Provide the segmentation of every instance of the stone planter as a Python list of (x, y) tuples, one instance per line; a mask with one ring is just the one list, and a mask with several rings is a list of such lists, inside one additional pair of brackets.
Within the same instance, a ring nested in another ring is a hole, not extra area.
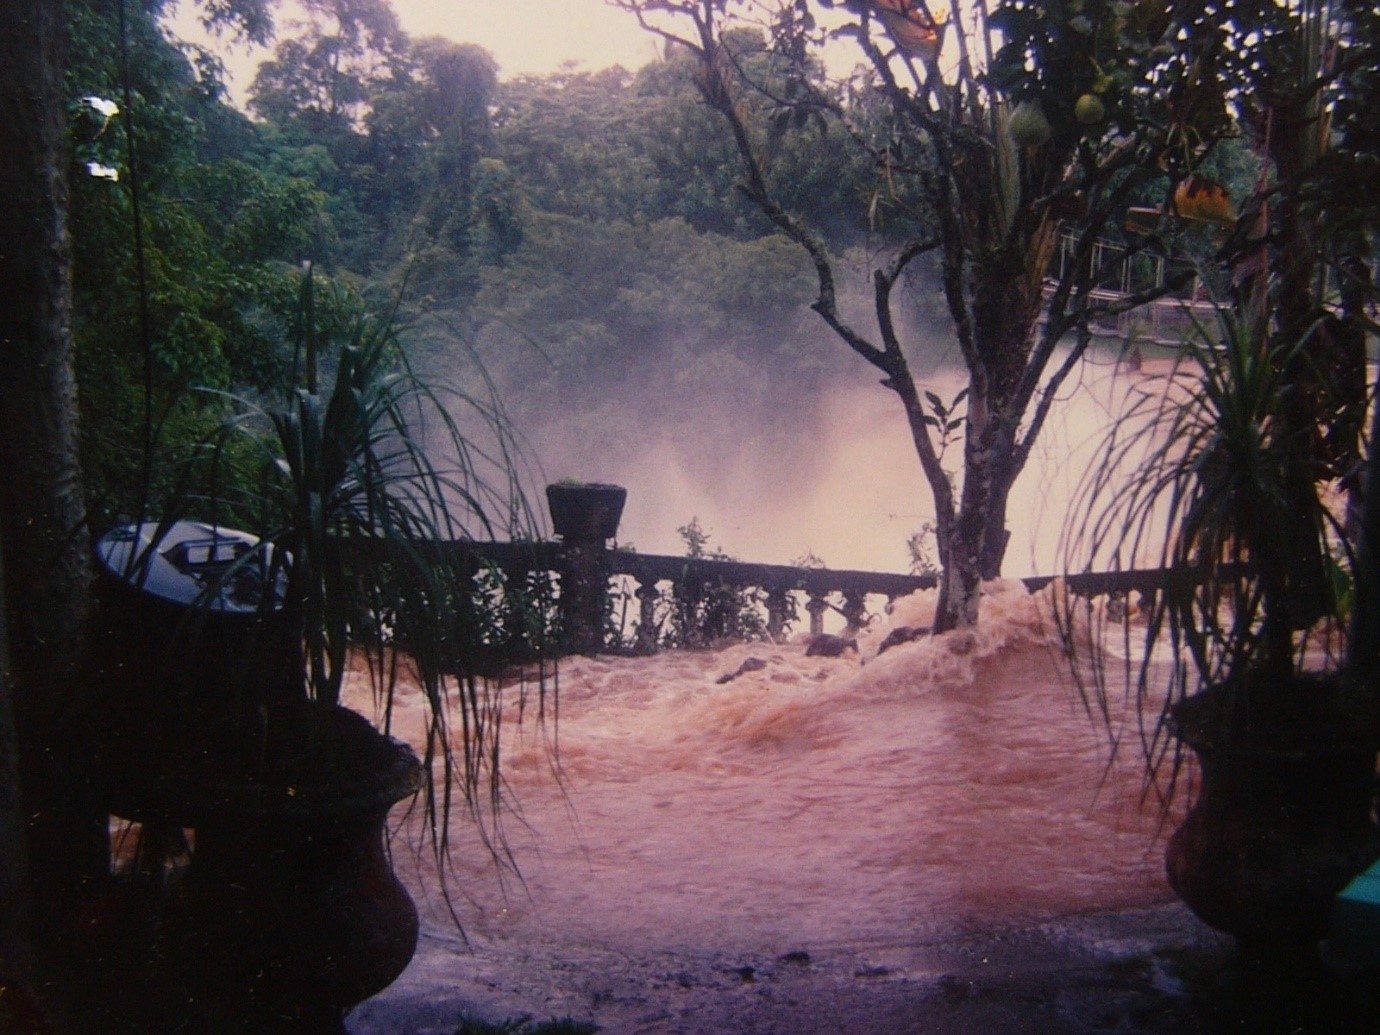
[(594, 483), (559, 483), (547, 486), (546, 492), (555, 534), (568, 542), (605, 541), (616, 537), (628, 491), (622, 486)]
[(1171, 714), (1172, 731), (1199, 759), (1202, 782), (1199, 797), (1166, 846), (1166, 871), (1171, 886), (1202, 921), (1237, 938), (1244, 955), (1263, 956), (1311, 953), (1329, 928), (1335, 896), (1374, 857), (1375, 832), (1371, 819), (1375, 782), (1376, 750), (1365, 725), (1344, 722), (1335, 708), (1339, 688), (1318, 682), (1295, 693), (1287, 714), (1245, 733), (1240, 720), (1245, 711), (1226, 686), (1213, 687), (1182, 702)]
[(363, 717), (342, 708), (299, 702), (270, 717), (260, 772), (251, 777), (217, 765), (143, 792), (145, 818), (161, 815), (195, 831), (191, 864), (169, 889), (163, 911), (162, 954), (174, 983), (188, 989), (190, 1001), (210, 1005), (212, 1015), (233, 1017), (244, 1032), (342, 1033), (344, 1012), (389, 985), (411, 961), (418, 935), (418, 915), (410, 896), (392, 871), (385, 844), (385, 823), (391, 806), (420, 788), (424, 771), (411, 749), (382, 735)]

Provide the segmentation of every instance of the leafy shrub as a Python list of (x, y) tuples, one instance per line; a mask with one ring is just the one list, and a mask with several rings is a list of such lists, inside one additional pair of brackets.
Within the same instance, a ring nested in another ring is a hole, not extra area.
[[(721, 580), (691, 580), (687, 573), (664, 595), (669, 611), (662, 628), (660, 641), (663, 646), (683, 648), (702, 648), (725, 642), (762, 640), (768, 637), (766, 618), (766, 593), (759, 588), (737, 586)], [(735, 559), (712, 545), (709, 534), (693, 516), (691, 521), (677, 530), (685, 546), (685, 557), (692, 560), (729, 561)]]

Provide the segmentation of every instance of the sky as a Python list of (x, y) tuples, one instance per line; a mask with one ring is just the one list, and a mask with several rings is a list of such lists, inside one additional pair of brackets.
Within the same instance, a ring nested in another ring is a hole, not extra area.
[[(581, 69), (591, 71), (619, 64), (634, 70), (657, 57), (654, 38), (641, 30), (631, 16), (607, 5), (603, 0), (391, 0), (405, 31), (413, 37), (439, 35), (459, 42), (476, 43), (490, 52), (498, 62), (500, 78), (555, 72), (566, 61), (575, 61)], [(227, 50), (215, 43), (230, 73), (232, 98), (242, 101), (256, 65), (266, 52), (238, 47)], [(195, 43), (208, 41), (197, 23), (196, 4), (183, 0), (171, 23), (176, 34)], [(280, 35), (290, 34), (287, 11), (279, 14)]]
[(413, 36), (438, 35), (459, 41), (476, 43), (488, 49), (498, 61), (501, 76), (554, 72), (564, 61), (574, 60), (590, 71), (619, 64), (638, 69), (656, 56), (653, 38), (639, 28), (634, 18), (605, 4), (603, 0), (392, 0), (405, 30)]

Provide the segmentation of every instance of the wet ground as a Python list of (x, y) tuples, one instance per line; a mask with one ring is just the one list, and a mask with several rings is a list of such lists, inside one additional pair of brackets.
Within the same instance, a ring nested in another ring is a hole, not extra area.
[(414, 963), (389, 990), (353, 1010), (346, 1024), (352, 1035), (453, 1035), (462, 1018), (499, 1025), (519, 1019), (573, 1018), (615, 1035), (640, 1033), (752, 1035), (903, 1035), (907, 1033), (1067, 1033), (1380, 1032), (1380, 979), (1332, 958), (1314, 970), (1291, 965), (1286, 972), (1258, 973), (1242, 968), (1230, 941), (1205, 928), (1176, 903), (1154, 907), (1060, 917), (1026, 929), (988, 930), (929, 944), (794, 946), (773, 955), (631, 955), (602, 948), (550, 950), (496, 946), (476, 939), (467, 947), (453, 931), (425, 932)]

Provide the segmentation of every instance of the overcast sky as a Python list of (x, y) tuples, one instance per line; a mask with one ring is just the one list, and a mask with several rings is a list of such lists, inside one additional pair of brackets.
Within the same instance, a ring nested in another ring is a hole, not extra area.
[[(566, 61), (575, 61), (583, 70), (595, 70), (619, 64), (630, 69), (639, 68), (657, 56), (653, 37), (639, 29), (632, 17), (605, 4), (604, 0), (391, 0), (405, 31), (413, 37), (438, 35), (460, 42), (477, 43), (496, 57), (502, 78), (523, 74), (543, 74), (555, 71)], [(195, 4), (183, 0), (172, 22), (175, 33), (191, 41), (206, 42), (221, 52), (231, 75), (231, 95), (241, 101), (264, 50), (249, 51), (242, 47), (227, 49), (200, 31)], [(280, 35), (291, 35), (289, 11), (279, 13)]]
[(503, 77), (526, 73), (546, 73), (556, 70), (564, 61), (573, 60), (590, 70), (621, 64), (633, 70), (655, 58), (654, 39), (639, 29), (634, 18), (598, 0), (392, 0), (406, 31), (413, 36), (436, 35), (481, 45), (495, 55)]

